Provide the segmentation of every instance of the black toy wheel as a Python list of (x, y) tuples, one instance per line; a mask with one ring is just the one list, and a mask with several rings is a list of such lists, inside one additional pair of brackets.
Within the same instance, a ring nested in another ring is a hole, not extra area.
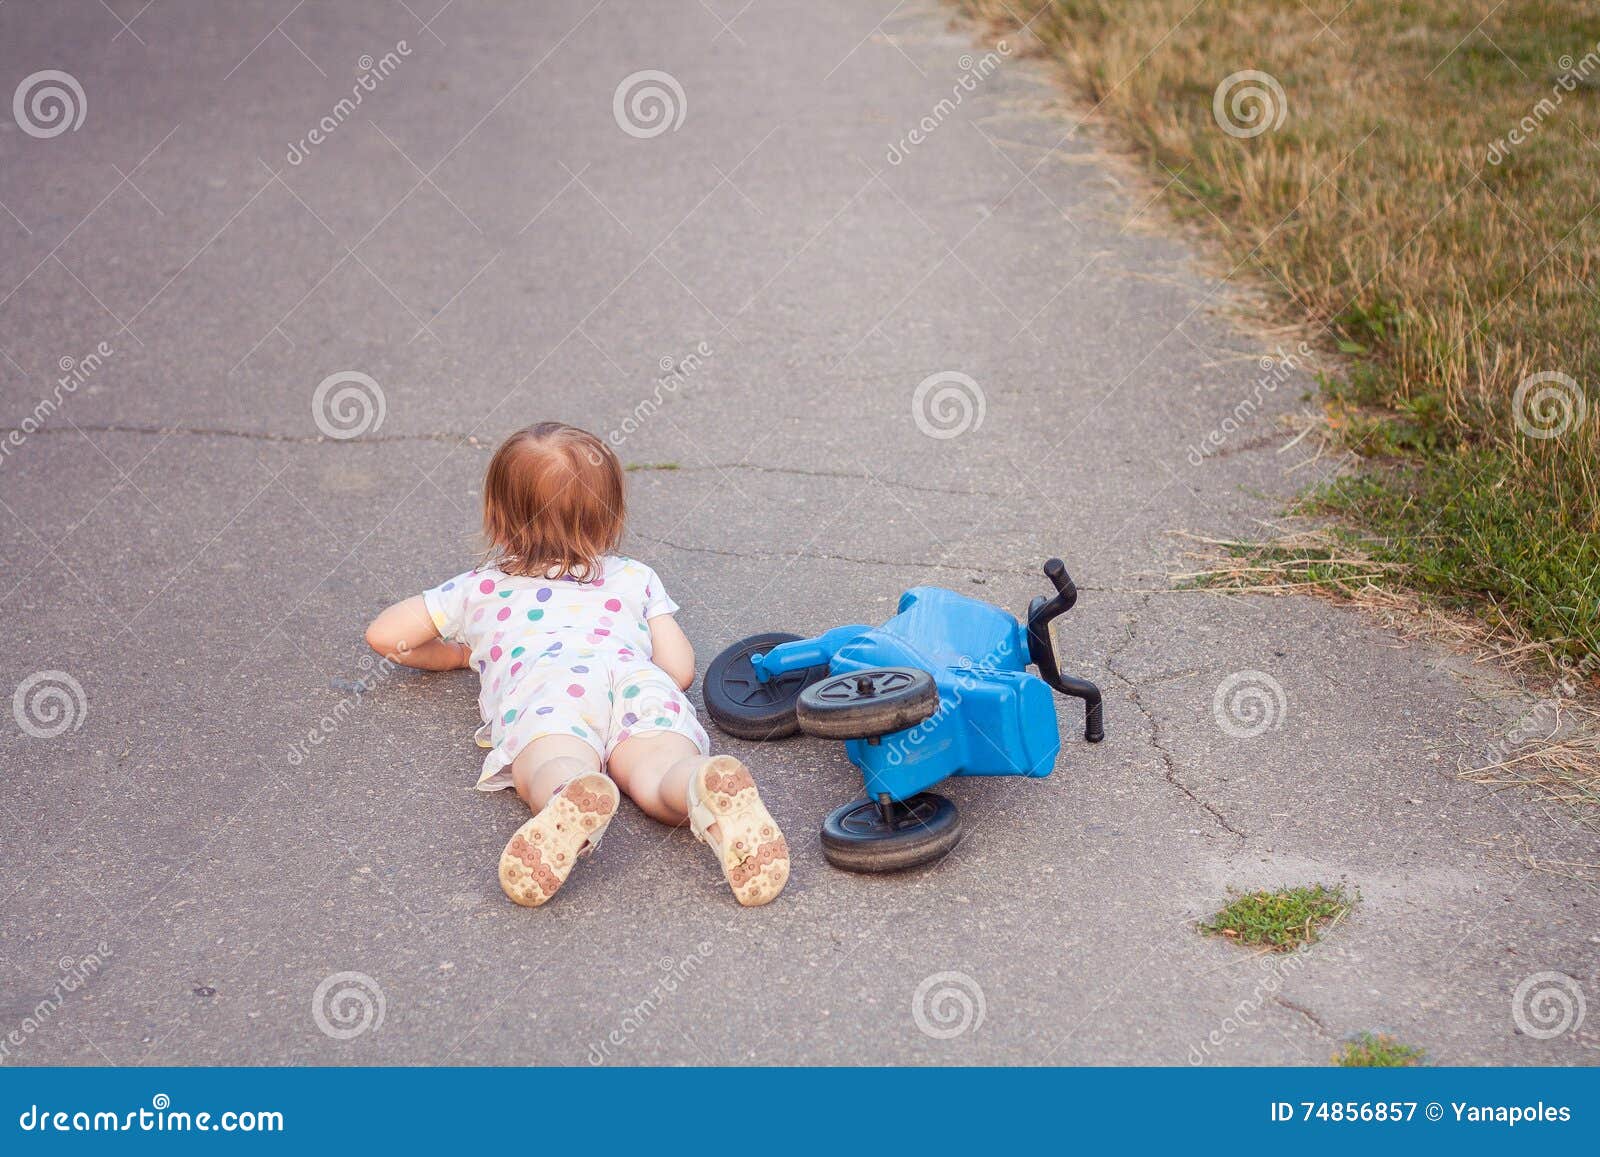
[(827, 816), (820, 834), (824, 855), (831, 864), (844, 870), (875, 873), (897, 871), (938, 859), (958, 845), (963, 832), (955, 803), (937, 793), (923, 792), (901, 803), (887, 803), (889, 818), (885, 818), (883, 805), (865, 798), (839, 807)]
[(797, 640), (801, 636), (772, 632), (750, 636), (730, 646), (714, 658), (706, 670), (702, 685), (703, 695), (708, 714), (721, 731), (736, 738), (757, 741), (787, 737), (797, 732), (796, 705), (801, 693), (807, 685), (826, 676), (827, 666), (820, 666), (763, 683), (756, 676), (749, 657), (755, 654), (768, 652), (780, 644)]
[(939, 708), (939, 695), (933, 678), (925, 671), (913, 668), (892, 667), (866, 670), (828, 678), (806, 687), (799, 697), (797, 716), (800, 728), (809, 735), (834, 739), (872, 738), (908, 728), (932, 716)]

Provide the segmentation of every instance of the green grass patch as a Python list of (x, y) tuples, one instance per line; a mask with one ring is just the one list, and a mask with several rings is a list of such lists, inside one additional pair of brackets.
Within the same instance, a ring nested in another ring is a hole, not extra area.
[(1425, 1050), (1405, 1044), (1386, 1034), (1364, 1033), (1352, 1040), (1345, 1042), (1332, 1058), (1334, 1064), (1343, 1067), (1414, 1067), (1423, 1063), (1426, 1058)]
[[(1370, 461), (1367, 476), (1316, 495), (1314, 503), (1362, 528), (1370, 557), (1391, 565), (1386, 581), (1473, 613), (1516, 640), (1543, 643), (1570, 655), (1600, 651), (1600, 304), (1594, 255), (1600, 252), (1593, 141), (1600, 140), (1600, 25), (1568, 0), (1508, 0), (1487, 11), (1444, 0), (1360, 0), (1294, 4), (1260, 0), (960, 0), (999, 36), (1015, 35), (1019, 19), (1092, 111), (1141, 154), (1175, 214), (1209, 229), (1229, 263), (1277, 298), (1284, 319), (1321, 326), (1324, 346), (1347, 359), (1340, 377), (1322, 382), (1331, 421), (1346, 445)], [(1263, 131), (1240, 131), (1218, 93), (1252, 91), (1239, 80), (1246, 69), (1272, 78), (1253, 86)]]
[(1348, 913), (1354, 904), (1342, 887), (1318, 884), (1252, 892), (1239, 896), (1199, 927), (1203, 932), (1224, 937), (1243, 945), (1267, 947), (1274, 951), (1286, 952), (1318, 940), (1322, 929)]
[(1412, 590), (1433, 604), (1475, 619), (1486, 634), (1547, 643), (1552, 659), (1575, 661), (1600, 650), (1600, 537), (1572, 514), (1582, 506), (1579, 494), (1556, 495), (1522, 486), (1517, 464), (1495, 449), (1482, 448), (1389, 463), (1365, 474), (1338, 479), (1302, 498), (1296, 513), (1336, 519), (1332, 525), (1266, 542), (1208, 541), (1223, 556), (1202, 570), (1175, 577), (1182, 585), (1264, 592), (1315, 587), (1359, 599), (1369, 587)]
[(1486, 448), (1433, 456), (1396, 468), (1336, 482), (1312, 498), (1307, 508), (1353, 520), (1370, 530), (1362, 545), (1371, 558), (1394, 565), (1390, 572), (1439, 602), (1477, 615), (1492, 631), (1527, 634), (1574, 658), (1600, 650), (1600, 539), (1582, 512), (1583, 497), (1572, 481), (1553, 476), (1541, 488), (1529, 486), (1516, 462), (1503, 452)]
[(681, 469), (680, 464), (675, 462), (662, 462), (658, 463), (638, 463), (625, 466), (626, 472), (647, 471), (675, 471)]

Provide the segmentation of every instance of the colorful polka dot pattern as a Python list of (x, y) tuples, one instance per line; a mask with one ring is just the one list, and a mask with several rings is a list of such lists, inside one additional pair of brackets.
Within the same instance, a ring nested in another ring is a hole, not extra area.
[(689, 736), (703, 752), (709, 743), (686, 698), (652, 662), (648, 618), (678, 610), (650, 568), (632, 559), (607, 557), (597, 580), (588, 583), (510, 576), (495, 567), (466, 572), (423, 594), (440, 635), (468, 643), (480, 681), (479, 704), (491, 744), (477, 786), (486, 790), (510, 785), (509, 764), (530, 740), (547, 734), (570, 734), (584, 739), (604, 755), (632, 734), (669, 729)]

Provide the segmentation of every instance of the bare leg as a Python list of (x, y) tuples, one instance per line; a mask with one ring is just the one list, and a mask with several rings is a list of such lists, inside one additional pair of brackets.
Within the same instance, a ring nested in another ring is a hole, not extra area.
[(519, 753), (512, 766), (512, 777), (516, 792), (533, 813), (537, 813), (543, 809), (556, 789), (580, 775), (600, 771), (600, 757), (593, 747), (578, 738), (562, 735), (548, 735), (533, 740)]
[(688, 785), (691, 777), (706, 761), (692, 740), (676, 732), (652, 732), (627, 738), (613, 750), (607, 764), (608, 771), (624, 793), (651, 818), (673, 826), (682, 826), (688, 819)]
[(569, 736), (544, 736), (530, 743), (513, 763), (513, 779), (517, 792), (535, 814), (510, 839), (500, 857), (499, 870), (500, 883), (507, 896), (520, 905), (536, 908), (549, 900), (563, 884), (580, 856), (597, 843), (621, 802), (616, 786), (600, 772), (600, 755), (588, 744)]
[(733, 756), (705, 757), (688, 737), (672, 732), (656, 732), (630, 737), (613, 750), (607, 767), (616, 783), (646, 813), (665, 824), (682, 825), (688, 818), (690, 785), (694, 782), (697, 800), (708, 815), (719, 817), (705, 826), (703, 833), (739, 903), (746, 906), (765, 904), (781, 893), (790, 872), (787, 845), (762, 801), (747, 768)]

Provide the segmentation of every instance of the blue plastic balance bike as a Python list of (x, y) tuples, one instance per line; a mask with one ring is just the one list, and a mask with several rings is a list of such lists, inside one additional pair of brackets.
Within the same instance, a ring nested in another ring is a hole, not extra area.
[(758, 634), (730, 646), (709, 664), (702, 687), (708, 712), (719, 729), (739, 739), (767, 741), (796, 733), (846, 741), (847, 756), (864, 774), (866, 797), (835, 809), (824, 821), (821, 840), (829, 862), (844, 869), (873, 872), (898, 870), (936, 859), (952, 849), (962, 836), (959, 817), (951, 800), (926, 790), (949, 776), (1023, 775), (1042, 778), (1051, 772), (1061, 745), (1052, 691), (1085, 700), (1087, 741), (1099, 742), (1104, 734), (1101, 692), (1093, 683), (1060, 673), (1049, 624), (1075, 604), (1078, 593), (1059, 558), (1043, 566), (1057, 593), (1033, 599), (1025, 626), (999, 607), (935, 586), (916, 587), (903, 593), (895, 615), (881, 626), (845, 625), (809, 639), (782, 633)]

